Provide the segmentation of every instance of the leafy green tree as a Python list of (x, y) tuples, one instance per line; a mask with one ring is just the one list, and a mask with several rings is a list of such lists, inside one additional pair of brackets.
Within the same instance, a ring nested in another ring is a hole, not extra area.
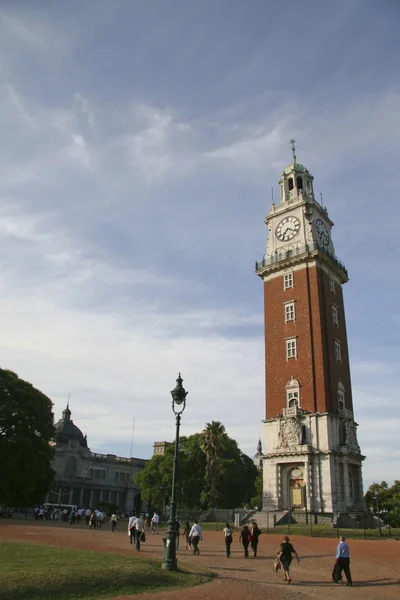
[(209, 497), (210, 505), (213, 509), (217, 505), (218, 495), (218, 491), (221, 475), (221, 456), (226, 445), (228, 437), (225, 431), (225, 427), (218, 421), (214, 421), (207, 423), (203, 433), (203, 441), (202, 446), (206, 459), (206, 475), (209, 488)]
[[(219, 422), (215, 425), (209, 424), (214, 433), (222, 433), (222, 443), (212, 441), (213, 449), (218, 448), (218, 465), (216, 469), (217, 479), (211, 479), (205, 448), (210, 449), (205, 438), (205, 432), (195, 434), (189, 437), (181, 437), (179, 444), (179, 464), (178, 468), (176, 496), (178, 507), (184, 509), (217, 507), (226, 508), (248, 504), (254, 493), (254, 486), (257, 475), (257, 470), (252, 460), (241, 452), (236, 442), (227, 435), (224, 428)], [(154, 456), (146, 465), (145, 469), (137, 476), (136, 481), (141, 488), (142, 497), (153, 508), (157, 508), (160, 512), (171, 492), (174, 448), (174, 443), (166, 447), (164, 456)]]
[(253, 507), (261, 510), (263, 505), (263, 472), (260, 468), (257, 473), (254, 486), (254, 494), (250, 500), (249, 504)]
[(373, 513), (377, 514), (378, 506), (376, 495), (378, 497), (380, 518), (386, 523), (396, 527), (400, 526), (400, 481), (396, 480), (391, 488), (385, 480), (380, 483), (373, 483), (369, 488), (365, 495), (366, 503)]
[(51, 461), (53, 457), (53, 449), (50, 445), (50, 441), (54, 438), (55, 433), (51, 400), (29, 383), (21, 379), (12, 371), (0, 369), (0, 503), (11, 506), (27, 506), (41, 502), (54, 476), (54, 472), (51, 468)]

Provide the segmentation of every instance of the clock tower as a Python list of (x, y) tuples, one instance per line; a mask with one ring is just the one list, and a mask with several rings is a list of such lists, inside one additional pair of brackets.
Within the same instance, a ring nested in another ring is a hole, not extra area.
[(363, 458), (357, 439), (357, 424), (354, 420), (348, 348), (342, 287), (348, 280), (347, 270), (335, 253), (331, 232), (333, 224), (325, 207), (315, 199), (312, 174), (296, 158), (294, 140), (292, 142), (293, 162), (285, 168), (280, 179), (280, 198), (277, 204), (273, 202), (265, 222), (268, 228), (266, 255), (256, 266), (256, 272), (263, 281), (264, 293), (266, 398), (265, 403), (263, 473), (263, 510), (271, 512), (308, 511), (328, 515), (365, 510), (361, 468)]

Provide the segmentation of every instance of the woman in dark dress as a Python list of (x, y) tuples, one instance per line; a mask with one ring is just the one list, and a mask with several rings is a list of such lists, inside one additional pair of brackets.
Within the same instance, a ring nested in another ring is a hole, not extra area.
[(249, 529), (247, 525), (243, 525), (243, 527), (239, 537), (239, 542), (241, 542), (243, 546), (244, 550), (244, 557), (249, 559), (248, 548), (251, 538)]
[(251, 524), (251, 528), (250, 532), (251, 540), (250, 544), (253, 551), (254, 557), (258, 556), (257, 555), (258, 539), (262, 532), (261, 531), (258, 527), (257, 523), (256, 522), (252, 522)]
[(289, 537), (284, 535), (283, 542), (280, 548), (279, 558), (281, 562), (282, 566), (284, 570), (284, 580), (291, 584), (290, 567), (292, 560), (293, 553), (299, 563), (300, 561), (299, 557), (296, 551), (292, 545), (289, 541)]

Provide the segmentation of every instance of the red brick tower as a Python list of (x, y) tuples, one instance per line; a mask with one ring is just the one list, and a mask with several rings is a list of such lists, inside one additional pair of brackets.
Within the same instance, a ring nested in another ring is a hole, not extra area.
[(309, 510), (326, 513), (365, 509), (362, 486), (361, 465), (362, 457), (358, 444), (353, 412), (350, 371), (342, 285), (348, 281), (347, 270), (335, 255), (331, 232), (332, 224), (327, 209), (314, 198), (313, 177), (305, 167), (297, 162), (292, 139), (293, 162), (284, 169), (280, 182), (280, 203), (272, 206), (265, 221), (268, 227), (267, 250), (263, 260), (256, 264), (256, 272), (264, 281), (266, 403), (264, 473), (264, 510)]

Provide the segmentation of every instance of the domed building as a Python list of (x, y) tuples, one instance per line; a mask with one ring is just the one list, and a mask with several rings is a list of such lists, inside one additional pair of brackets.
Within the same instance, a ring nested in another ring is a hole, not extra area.
[(88, 446), (87, 438), (71, 419), (71, 411), (68, 404), (62, 414), (62, 418), (55, 424), (56, 434), (54, 442), (55, 454), (52, 467), (55, 472), (55, 476), (49, 492), (44, 501), (53, 504), (69, 504), (85, 508), (97, 508), (101, 502), (108, 502), (117, 504), (121, 512), (128, 512), (141, 509), (140, 489), (135, 483), (136, 474), (144, 469), (147, 460), (133, 457), (129, 458), (121, 457), (111, 454), (104, 454), (92, 452)]

